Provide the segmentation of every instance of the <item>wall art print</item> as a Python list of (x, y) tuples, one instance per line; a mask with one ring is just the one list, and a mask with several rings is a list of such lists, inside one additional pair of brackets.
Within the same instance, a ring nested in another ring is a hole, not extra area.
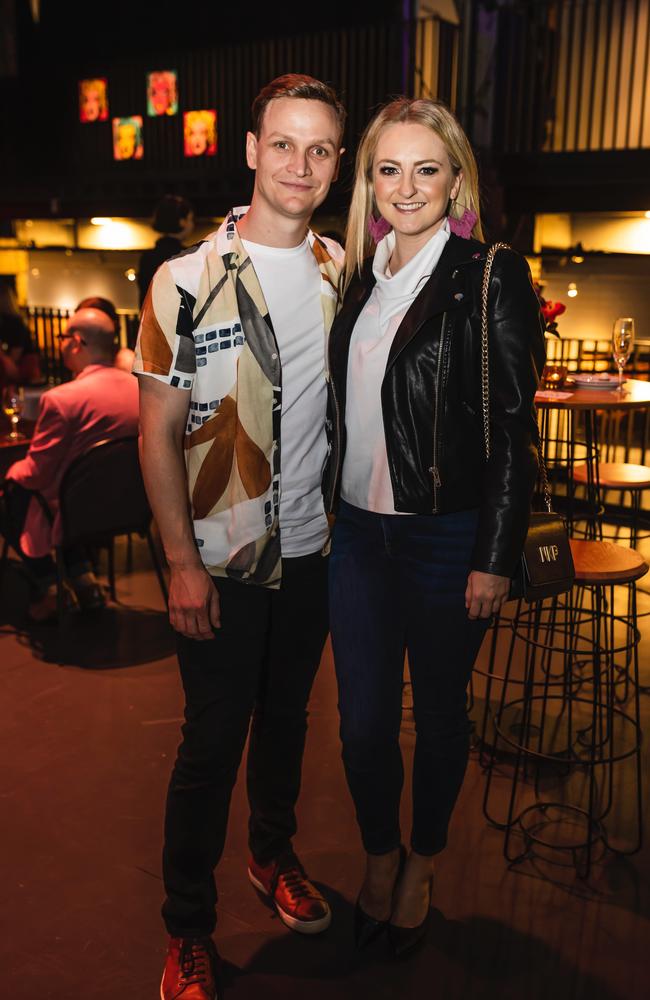
[(113, 118), (113, 147), (114, 159), (118, 161), (136, 159), (141, 159), (143, 155), (143, 120), (141, 115), (134, 115), (129, 117)]
[(186, 157), (215, 156), (217, 149), (217, 111), (213, 109), (207, 110), (193, 110), (184, 113), (184, 153)]
[(109, 114), (107, 91), (107, 78), (93, 78), (79, 81), (79, 118), (82, 123), (107, 120)]
[(176, 115), (178, 111), (178, 91), (177, 72), (173, 70), (160, 70), (147, 73), (147, 114), (151, 117)]

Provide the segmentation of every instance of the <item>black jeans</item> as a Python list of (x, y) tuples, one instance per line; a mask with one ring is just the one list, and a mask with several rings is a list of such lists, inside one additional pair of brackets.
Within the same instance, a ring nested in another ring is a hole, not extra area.
[(252, 855), (262, 865), (291, 852), (291, 840), (296, 830), (295, 806), (300, 788), (301, 768), (307, 725), (307, 704), (328, 631), (327, 560), (319, 552), (305, 557), (284, 559), (281, 589), (271, 590), (221, 578), (215, 580), (220, 596), (222, 625), (212, 641), (197, 641), (178, 636), (178, 654), (186, 702), (182, 740), (170, 781), (166, 810), (163, 873), (167, 897), (162, 910), (167, 930), (173, 936), (208, 935), (214, 930), (217, 894), (213, 873), (223, 851), (230, 800), (252, 715), (247, 765), (247, 785), (250, 807), (249, 842)]
[(464, 777), (468, 757), (469, 729), (466, 711), (466, 690), (474, 662), (489, 622), (469, 619), (463, 602), (477, 525), (476, 510), (444, 515), (382, 515), (364, 511), (342, 502), (334, 531), (330, 570), (331, 633), (338, 681), (344, 765), (366, 851), (372, 854), (388, 853), (400, 845), (399, 807), (404, 774), (399, 742), (405, 650), (408, 657), (413, 696), (416, 738), (413, 772), (413, 820), (410, 846), (421, 855), (432, 855), (445, 848), (449, 820)]

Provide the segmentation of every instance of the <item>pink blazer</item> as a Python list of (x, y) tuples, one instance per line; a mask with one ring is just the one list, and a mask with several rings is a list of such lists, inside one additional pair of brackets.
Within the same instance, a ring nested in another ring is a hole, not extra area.
[(94, 444), (104, 439), (138, 434), (138, 385), (135, 376), (111, 366), (89, 365), (71, 382), (62, 384), (45, 392), (41, 398), (37, 423), (27, 456), (9, 468), (5, 477), (41, 494), (54, 514), (54, 524), (50, 524), (37, 501), (32, 498), (20, 542), (26, 556), (36, 557), (46, 555), (62, 538), (58, 508), (58, 493), (63, 474), (73, 460)]

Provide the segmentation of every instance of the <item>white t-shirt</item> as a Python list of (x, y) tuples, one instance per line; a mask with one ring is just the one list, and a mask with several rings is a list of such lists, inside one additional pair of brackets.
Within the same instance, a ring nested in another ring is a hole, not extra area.
[(387, 269), (395, 244), (394, 232), (390, 232), (377, 246), (373, 263), (376, 284), (355, 325), (351, 339), (347, 373), (346, 406), (345, 420), (347, 441), (342, 473), (341, 495), (344, 500), (359, 508), (383, 514), (396, 514), (388, 463), (381, 403), (381, 388), (393, 339), (409, 307), (435, 269), (449, 237), (449, 226), (446, 222), (417, 254), (392, 277)]
[(306, 238), (299, 246), (289, 249), (270, 247), (241, 240), (250, 257), (268, 307), (279, 350), (282, 369), (282, 393), (280, 474), (281, 488), (279, 515), (282, 557), (296, 557), (319, 551), (329, 535), (322, 497), (321, 478), (327, 452), (326, 431), (325, 333), (321, 301), (321, 275), (309, 242)]

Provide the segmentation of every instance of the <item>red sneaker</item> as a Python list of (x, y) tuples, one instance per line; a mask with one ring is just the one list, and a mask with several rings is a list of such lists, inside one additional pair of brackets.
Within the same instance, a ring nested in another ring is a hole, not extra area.
[(311, 934), (322, 932), (331, 924), (331, 912), (328, 904), (322, 895), (308, 879), (301, 865), (294, 856), (284, 861), (275, 861), (265, 865), (260, 865), (251, 857), (248, 870), (248, 875), (251, 882), (257, 889), (271, 900), (280, 918), (287, 927), (300, 933)]
[(171, 937), (160, 990), (160, 1000), (218, 1000), (218, 995), (216, 976), (218, 957), (212, 938), (208, 937), (196, 938), (185, 938)]

